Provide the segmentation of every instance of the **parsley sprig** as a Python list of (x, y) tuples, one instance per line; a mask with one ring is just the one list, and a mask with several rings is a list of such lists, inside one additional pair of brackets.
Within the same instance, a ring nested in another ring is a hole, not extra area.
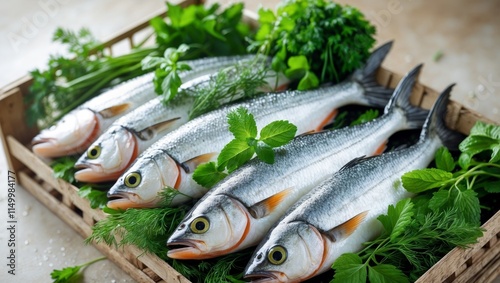
[(199, 184), (205, 187), (210, 188), (249, 160), (256, 154), (258, 158), (267, 163), (274, 164), (274, 150), (272, 149), (286, 144), (293, 139), (297, 131), (297, 127), (289, 122), (281, 120), (272, 122), (264, 127), (260, 132), (259, 138), (257, 138), (257, 126), (254, 117), (246, 109), (241, 107), (227, 114), (229, 127), (229, 131), (234, 135), (234, 139), (227, 144), (222, 150), (218, 156), (217, 163), (211, 162), (203, 164), (197, 167), (193, 174), (193, 179)]
[(99, 261), (106, 259), (106, 257), (102, 257), (95, 259), (81, 265), (69, 267), (64, 268), (60, 270), (53, 270), (50, 275), (53, 280), (53, 283), (65, 283), (78, 282), (81, 274), (80, 271), (90, 265)]

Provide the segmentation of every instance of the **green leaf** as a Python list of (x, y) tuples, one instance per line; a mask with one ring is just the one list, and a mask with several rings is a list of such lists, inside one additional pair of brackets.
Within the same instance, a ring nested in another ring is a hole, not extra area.
[(453, 174), (449, 172), (443, 170), (432, 168), (427, 168), (425, 169), (420, 169), (405, 173), (402, 177), (403, 187), (408, 191), (414, 193), (419, 193), (433, 188), (437, 188), (442, 186), (446, 183), (453, 178)]
[(467, 190), (459, 191), (454, 200), (454, 205), (458, 210), (463, 217), (465, 221), (479, 225), (480, 221), (480, 207), (479, 200), (477, 197), (477, 193), (472, 190)]
[(72, 267), (68, 267), (64, 268), (61, 270), (53, 270), (50, 275), (53, 280), (54, 280), (53, 283), (66, 283), (75, 282), (78, 277), (77, 275), (81, 268), (81, 266), (74, 266)]
[(54, 173), (54, 177), (63, 179), (64, 180), (70, 183), (74, 183), (75, 181), (74, 175), (77, 170), (74, 167), (75, 164), (77, 160), (75, 157), (69, 156), (65, 156), (67, 157), (63, 157), (55, 159), (51, 164)]
[(297, 89), (300, 90), (307, 90), (312, 89), (319, 86), (319, 80), (316, 75), (312, 72), (307, 70), (304, 76), (299, 82)]
[(450, 199), (450, 191), (443, 189), (433, 193), (433, 195), (429, 201), (429, 208), (435, 212), (439, 212), (440, 211), (442, 207), (447, 207), (447, 205)]
[(470, 155), (466, 153), (461, 153), (461, 156), (460, 154), (458, 162), (459, 166), (463, 169), (468, 169), (469, 165), (470, 166), (472, 158), (471, 155)]
[(99, 208), (104, 208), (106, 205), (108, 201), (107, 192), (96, 189), (94, 189), (89, 185), (85, 185), (78, 190), (78, 195), (83, 198), (88, 200), (90, 204), (90, 207), (94, 209)]
[(496, 139), (485, 136), (480, 136), (476, 135), (476, 136), (471, 135), (466, 138), (460, 143), (459, 148), (463, 153), (468, 153), (471, 157), (481, 152), (488, 150), (492, 150), (493, 151), (490, 162), (491, 161), (500, 159), (499, 153), (500, 147), (500, 139)]
[(376, 109), (369, 109), (352, 122), (351, 122), (350, 126), (352, 126), (368, 122), (369, 121), (373, 120), (379, 116), (379, 111)]
[(260, 141), (261, 141), (272, 147), (278, 147), (283, 145), (287, 143), (292, 140), (295, 136), (297, 131), (297, 127), (291, 123), (283, 120), (282, 120), (272, 122), (264, 127), (260, 132)]
[(500, 193), (500, 180), (498, 181), (494, 181), (486, 182), (483, 186), (486, 191), (490, 193)]
[(202, 164), (197, 167), (193, 173), (193, 180), (197, 182), (200, 185), (206, 188), (212, 188), (216, 184), (227, 176), (227, 174), (218, 170), (215, 162), (207, 162), (209, 163)]
[(446, 147), (442, 147), (437, 150), (437, 151), (435, 155), (435, 159), (436, 165), (437, 168), (448, 172), (452, 172), (453, 171), (455, 167), (455, 163), (453, 158), (451, 154), (447, 148)]
[(302, 55), (298, 55), (300, 56), (293, 56), (288, 59), (288, 65), (290, 69), (298, 69), (309, 70), (310, 68), (308, 61), (306, 56)]
[(259, 21), (259, 23), (264, 24), (273, 24), (276, 19), (276, 17), (271, 9), (260, 8), (258, 11)]
[(335, 273), (332, 283), (355, 283), (366, 282), (367, 278), (367, 268), (362, 262), (361, 258), (357, 255), (352, 253), (345, 253), (340, 256), (334, 263), (332, 267), (335, 271)]
[(477, 121), (475, 125), (471, 128), (470, 133), (471, 136), (484, 136), (489, 137), (495, 139), (500, 139), (500, 126), (495, 125), (486, 123), (481, 121)]
[(387, 215), (381, 215), (377, 218), (382, 224), (385, 230), (390, 236), (391, 241), (395, 241), (396, 238), (402, 233), (403, 233), (411, 221), (414, 214), (413, 209), (413, 204), (410, 199), (404, 199), (395, 204), (397, 206), (389, 205)]
[(244, 140), (234, 139), (225, 146), (222, 150), (218, 157), (217, 164), (218, 162), (218, 168), (221, 169), (225, 167), (227, 168), (229, 172), (234, 170), (249, 160), (250, 160), (254, 153), (254, 149), (248, 145), (247, 141)]
[(368, 266), (368, 275), (370, 283), (405, 283), (409, 282), (407, 276), (400, 270), (394, 266), (389, 264), (381, 264), (374, 266)]
[(259, 142), (255, 148), (255, 151), (259, 159), (269, 164), (273, 164), (274, 162), (275, 155), (273, 149), (269, 146), (265, 144), (260, 143)]
[(247, 109), (241, 107), (233, 111), (232, 111), (227, 115), (229, 127), (229, 131), (233, 134), (236, 139), (245, 140), (248, 138), (255, 138), (257, 135), (257, 128), (255, 120), (252, 114), (248, 113)]

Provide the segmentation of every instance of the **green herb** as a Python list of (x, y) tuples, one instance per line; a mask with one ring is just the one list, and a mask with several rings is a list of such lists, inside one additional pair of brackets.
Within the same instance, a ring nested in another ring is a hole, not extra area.
[(79, 188), (78, 193), (79, 196), (85, 199), (89, 200), (90, 206), (93, 209), (99, 208), (101, 209), (105, 207), (108, 201), (107, 192), (102, 190), (95, 189), (90, 185), (87, 184)]
[(142, 60), (142, 66), (143, 70), (156, 68), (154, 81), (155, 91), (163, 96), (163, 100), (166, 101), (172, 100), (178, 92), (178, 90), (182, 83), (179, 72), (191, 70), (190, 66), (185, 63), (178, 62), (179, 58), (184, 55), (189, 48), (186, 44), (182, 44), (177, 48), (167, 48), (163, 57), (148, 56)]
[(250, 48), (257, 49), (262, 53), (273, 56), (273, 68), (277, 71), (283, 71), (294, 78), (300, 77), (298, 89), (306, 89), (313, 88), (324, 82), (340, 82), (351, 72), (362, 65), (369, 56), (369, 51), (375, 42), (374, 38), (375, 28), (364, 18), (363, 14), (356, 9), (348, 6), (344, 6), (323, 0), (287, 0), (278, 8), (276, 14), (272, 10), (264, 9), (259, 9), (259, 20), (260, 26), (256, 35), (256, 39)]
[(106, 257), (101, 257), (88, 262), (81, 265), (70, 267), (63, 268), (62, 270), (53, 270), (50, 275), (53, 280), (54, 283), (66, 283), (79, 282), (81, 278), (80, 270), (84, 269), (86, 267), (96, 262), (106, 259)]
[[(395, 206), (389, 206), (387, 214), (377, 217), (383, 226), (383, 232), (376, 240), (365, 243), (365, 248), (357, 253), (346, 253), (339, 257), (332, 266), (336, 271), (333, 282), (395, 282), (406, 282), (413, 281), (421, 275), (444, 255), (456, 246), (464, 248), (475, 243), (477, 238), (482, 235), (481, 229), (476, 225), (471, 224), (459, 217), (459, 208), (453, 208), (439, 212), (421, 213), (410, 199), (404, 199)], [(410, 271), (408, 276), (403, 271)]]
[(191, 119), (218, 108), (223, 104), (240, 97), (247, 98), (256, 96), (259, 92), (259, 87), (266, 85), (266, 78), (270, 76), (268, 66), (258, 58), (255, 61), (243, 63), (241, 62), (220, 71), (216, 75), (211, 77), (208, 84), (202, 84), (193, 90), (195, 97), (194, 105), (190, 113)]
[(352, 121), (350, 125), (352, 126), (357, 125), (368, 122), (372, 120), (373, 120), (379, 116), (379, 111), (375, 109), (369, 109), (357, 118), (356, 120)]
[(226, 176), (225, 169), (229, 174), (241, 166), (249, 160), (256, 154), (258, 158), (265, 162), (270, 164), (274, 163), (274, 152), (272, 149), (286, 144), (293, 139), (297, 131), (297, 127), (287, 121), (274, 121), (262, 128), (260, 132), (260, 138), (257, 138), (257, 127), (254, 117), (244, 108), (241, 107), (228, 114), (229, 131), (236, 137), (226, 145), (220, 153), (217, 160), (217, 164), (210, 162), (197, 167), (193, 174), (193, 179), (199, 184), (205, 187), (210, 188)]
[(77, 157), (73, 156), (66, 156), (64, 157), (58, 158), (54, 160), (51, 164), (51, 166), (53, 170), (54, 177), (63, 179), (64, 180), (70, 183), (74, 183), (75, 181), (74, 175), (77, 170), (74, 167), (75, 164), (77, 160)]
[(444, 52), (442, 50), (438, 50), (433, 56), (433, 60), (434, 62), (438, 62), (444, 55)]

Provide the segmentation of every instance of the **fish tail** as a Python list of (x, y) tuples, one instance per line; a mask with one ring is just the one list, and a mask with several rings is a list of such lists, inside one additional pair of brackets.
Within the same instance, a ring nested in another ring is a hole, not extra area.
[(352, 79), (362, 85), (365, 91), (365, 96), (368, 101), (372, 106), (379, 107), (384, 107), (391, 96), (394, 90), (390, 88), (385, 87), (376, 82), (376, 74), (378, 69), (381, 65), (383, 61), (393, 45), (393, 41), (390, 41), (377, 48), (375, 51), (373, 51), (364, 67), (355, 71), (352, 77)]
[(458, 148), (458, 144), (463, 140), (464, 136), (458, 132), (454, 131), (447, 127), (445, 119), (447, 111), (447, 106), (449, 102), (450, 93), (452, 89), (455, 84), (451, 84), (441, 93), (431, 109), (428, 117), (424, 125), (423, 130), (421, 134), (420, 139), (422, 141), (429, 138), (433, 138), (436, 136), (440, 139), (443, 145), (453, 150)]
[(412, 93), (412, 90), (419, 75), (423, 64), (419, 64), (419, 65), (415, 67), (403, 77), (396, 88), (392, 97), (388, 103), (385, 109), (385, 114), (393, 111), (397, 108), (402, 110), (406, 118), (407, 123), (407, 129), (417, 129), (422, 127), (428, 115), (429, 111), (415, 106), (411, 105), (410, 101), (410, 97)]

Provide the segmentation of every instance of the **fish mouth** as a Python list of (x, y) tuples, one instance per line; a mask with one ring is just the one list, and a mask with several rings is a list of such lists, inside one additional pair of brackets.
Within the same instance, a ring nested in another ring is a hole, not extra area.
[(124, 210), (130, 208), (140, 208), (145, 207), (145, 206), (136, 202), (131, 199), (133, 198), (137, 198), (139, 197), (135, 194), (131, 193), (125, 193), (123, 192), (111, 193), (109, 191), (107, 195), (109, 200), (108, 201), (107, 206), (112, 209), (120, 210)]
[(178, 239), (174, 239), (167, 242), (167, 246), (169, 249), (167, 256), (173, 259), (204, 259), (199, 248), (200, 243), (202, 246), (204, 243), (203, 241), (195, 240)]
[(57, 149), (58, 146), (56, 140), (57, 139), (38, 136), (36, 136), (32, 141), (31, 143), (33, 152), (37, 155), (40, 156), (49, 158), (60, 154), (60, 150)]
[[(249, 274), (247, 274), (243, 277), (246, 279), (250, 279), (252, 283), (253, 282), (260, 283), (270, 283), (287, 282), (286, 277), (283, 273), (279, 272), (271, 271), (262, 271), (260, 272), (256, 272)], [(281, 279), (285, 279), (286, 280), (281, 280)]]
[(109, 173), (105, 172), (100, 164), (94, 164), (81, 162), (77, 162), (73, 168), (80, 169), (75, 172), (74, 176), (77, 181), (91, 183), (97, 183), (111, 181), (116, 181), (120, 177), (124, 170), (116, 172)]

